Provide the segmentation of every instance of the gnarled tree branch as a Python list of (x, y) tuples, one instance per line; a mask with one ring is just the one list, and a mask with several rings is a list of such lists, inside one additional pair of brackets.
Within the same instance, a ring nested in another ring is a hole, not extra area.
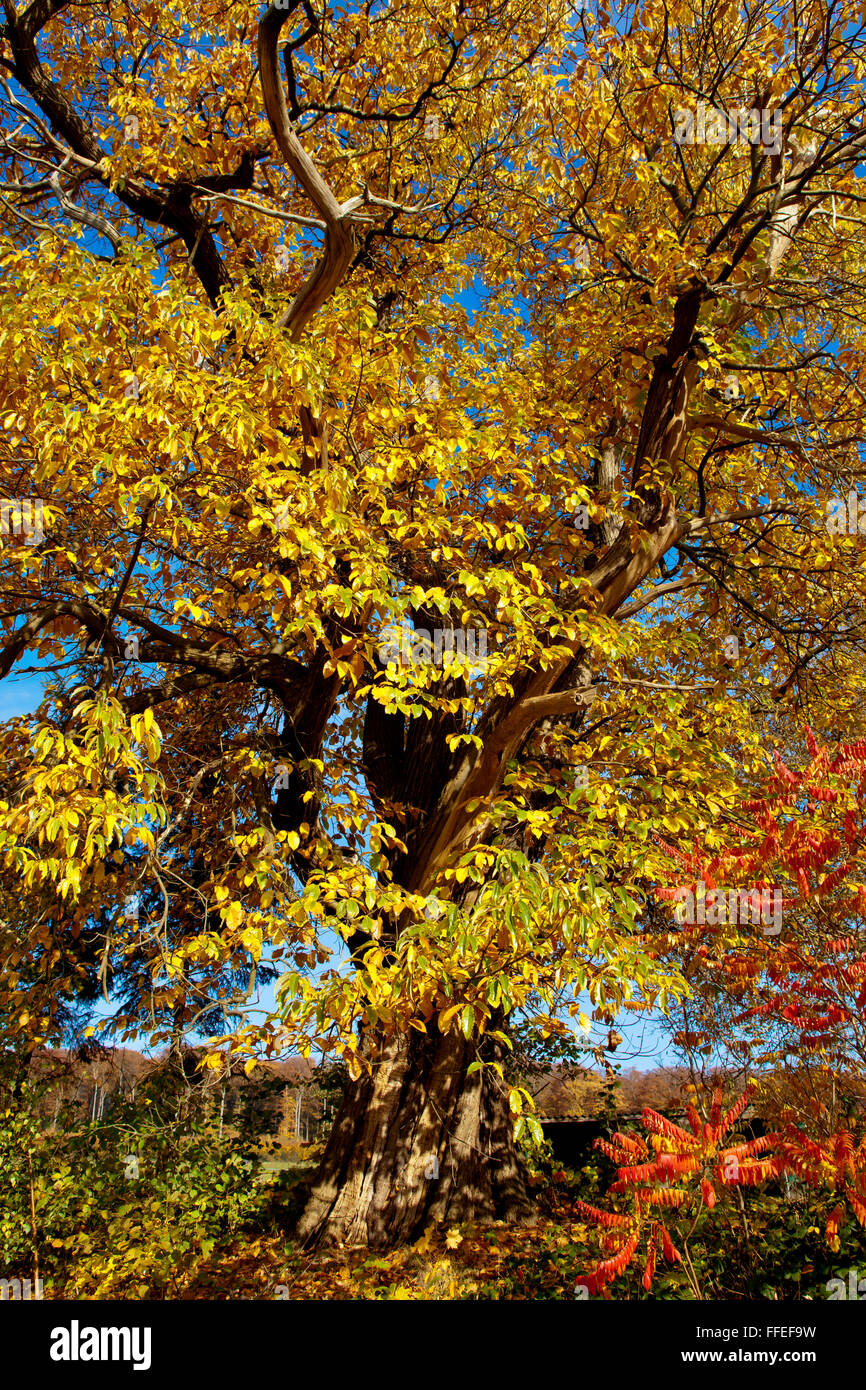
[(278, 36), (283, 24), (297, 5), (293, 4), (288, 10), (278, 10), (271, 6), (260, 23), (258, 33), (258, 53), (261, 83), (266, 114), (283, 157), (325, 223), (324, 251), (313, 273), (280, 318), (278, 326), (287, 328), (291, 341), (297, 341), (309, 321), (342, 281), (351, 262), (354, 250), (351, 215), (364, 199), (354, 199), (345, 205), (340, 204), (295, 135), (290, 123), (278, 63)]

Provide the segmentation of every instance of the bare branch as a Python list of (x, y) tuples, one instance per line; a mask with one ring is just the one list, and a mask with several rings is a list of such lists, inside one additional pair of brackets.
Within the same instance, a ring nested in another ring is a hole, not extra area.
[(288, 114), (278, 63), (278, 36), (283, 24), (297, 4), (296, 0), (289, 10), (278, 11), (271, 5), (258, 26), (258, 51), (260, 77), (266, 113), (283, 158), (326, 224), (324, 252), (312, 275), (278, 321), (278, 326), (287, 328), (291, 341), (298, 341), (307, 323), (343, 280), (354, 254), (354, 239), (348, 217), (292, 130)]
[(628, 619), (659, 598), (672, 593), (681, 591), (694, 586), (701, 582), (698, 578), (678, 580), (656, 586), (651, 593), (619, 610), (613, 616), (621, 620)]
[(78, 206), (65, 194), (60, 185), (58, 173), (53, 173), (48, 177), (48, 182), (62, 208), (73, 220), (99, 231), (110, 243), (115, 253), (119, 250), (121, 243), (121, 237), (116, 228), (105, 218), (99, 214), (88, 211)]

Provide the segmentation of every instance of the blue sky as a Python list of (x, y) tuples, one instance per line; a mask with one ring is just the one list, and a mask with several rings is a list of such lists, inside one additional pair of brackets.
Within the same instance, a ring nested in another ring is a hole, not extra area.
[(0, 684), (0, 720), (5, 721), (19, 715), (31, 713), (36, 709), (42, 697), (44, 678), (38, 675), (19, 674), (14, 667), (12, 671)]

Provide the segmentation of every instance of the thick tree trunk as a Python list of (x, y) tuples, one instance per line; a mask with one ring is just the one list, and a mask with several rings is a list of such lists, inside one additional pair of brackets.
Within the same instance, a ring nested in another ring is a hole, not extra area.
[(382, 1249), (415, 1239), (430, 1220), (502, 1219), (517, 1224), (533, 1224), (536, 1215), (527, 1191), (525, 1164), (513, 1141), (505, 1087), (495, 1071), (488, 1066), (466, 1076), (470, 1063), (480, 1056), (497, 1060), (500, 1045), (490, 1038), (468, 1044), (458, 1033), (424, 1035), (413, 1030), (408, 1038), (393, 1039), (385, 1045), (367, 1044), (373, 1072), (351, 1086), (340, 1109), (297, 1234), (306, 1245), (347, 1244)]

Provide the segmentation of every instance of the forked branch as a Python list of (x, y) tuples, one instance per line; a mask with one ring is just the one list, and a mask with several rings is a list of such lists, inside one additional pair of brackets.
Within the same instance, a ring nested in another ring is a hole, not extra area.
[(348, 270), (355, 251), (353, 224), (370, 221), (359, 211), (366, 207), (410, 213), (428, 210), (418, 207), (404, 207), (373, 195), (364, 184), (362, 193), (341, 204), (292, 130), (279, 65), (278, 37), (284, 22), (299, 5), (300, 0), (290, 0), (288, 8), (278, 10), (271, 4), (260, 23), (258, 31), (258, 54), (260, 77), (266, 114), (283, 158), (319, 214), (324, 233), (323, 253), (310, 277), (278, 320), (278, 326), (287, 329), (291, 341), (298, 341), (307, 323), (338, 287)]
[(342, 281), (354, 254), (354, 241), (351, 225), (351, 214), (363, 200), (355, 199), (343, 206), (339, 203), (292, 130), (278, 64), (278, 36), (283, 24), (297, 4), (292, 4), (289, 9), (279, 11), (270, 6), (260, 23), (258, 33), (258, 53), (261, 82), (266, 114), (283, 157), (325, 223), (323, 253), (313, 273), (280, 318), (278, 326), (287, 328), (291, 341), (297, 341), (311, 318)]

